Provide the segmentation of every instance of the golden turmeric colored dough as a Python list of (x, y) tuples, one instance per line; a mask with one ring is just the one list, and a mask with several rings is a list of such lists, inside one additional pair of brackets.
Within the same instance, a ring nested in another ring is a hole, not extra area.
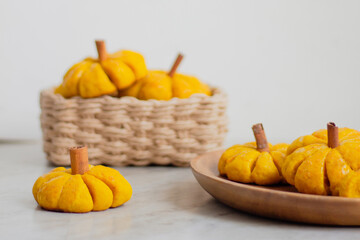
[(60, 85), (55, 89), (55, 93), (61, 94), (63, 97), (68, 98), (76, 96), (80, 95), (79, 94), (78, 84), (80, 79), (84, 73), (84, 72), (88, 71), (94, 60), (88, 59), (86, 59), (72, 66), (66, 73), (63, 78), (63, 83)]
[(182, 98), (188, 98), (192, 95), (197, 93), (201, 93), (209, 96), (211, 95), (211, 91), (209, 87), (205, 84), (195, 77), (181, 74), (175, 74), (172, 81), (173, 97)]
[(262, 152), (258, 157), (255, 165), (254, 168), (251, 173), (251, 178), (253, 182), (259, 185), (267, 185), (276, 183), (281, 181), (281, 175), (278, 170), (271, 155), (267, 152)]
[(327, 130), (320, 130), (315, 132), (311, 135), (304, 136), (297, 139), (290, 145), (287, 152), (287, 156), (282, 167), (282, 173), (285, 179), (289, 184), (294, 185), (299, 192), (313, 194), (326, 195), (330, 194), (335, 195), (339, 195), (339, 188), (341, 180), (352, 170), (356, 171), (360, 169), (360, 132), (347, 128), (339, 128), (339, 145), (335, 148), (329, 148), (327, 141)]
[(145, 60), (141, 54), (128, 50), (124, 50), (109, 55), (105, 60), (101, 61), (90, 58), (88, 58), (72, 66), (64, 75), (62, 84), (57, 87), (54, 91), (57, 94), (61, 94), (63, 97), (68, 98), (76, 96), (80, 96), (84, 98), (91, 98), (114, 93), (118, 90), (124, 89), (135, 83), (136, 81), (145, 77), (148, 71), (146, 67)]
[(328, 153), (325, 164), (327, 168), (326, 170), (327, 176), (330, 186), (330, 192), (334, 195), (339, 195), (339, 185), (341, 181), (342, 178), (352, 171), (350, 167), (341, 156), (340, 152), (335, 149), (333, 149)]
[(88, 70), (84, 72), (79, 80), (78, 86), (79, 90), (79, 95), (84, 98), (91, 98), (113, 93), (117, 91), (116, 87), (110, 80), (99, 63), (93, 63)]
[(154, 99), (159, 100), (168, 100), (174, 97), (183, 98), (187, 98), (196, 93), (201, 93), (210, 96), (211, 92), (210, 88), (195, 77), (176, 73), (173, 78), (170, 78), (165, 71), (159, 71), (149, 71), (148, 74), (145, 78), (141, 79), (134, 84), (128, 88), (120, 92), (120, 96), (132, 96), (138, 98), (142, 100)]
[(74, 175), (71, 174), (71, 169), (66, 169), (62, 167), (56, 168), (50, 172), (38, 178), (33, 187), (33, 194), (35, 199), (41, 207), (50, 210), (69, 212), (75, 212), (79, 213), (93, 211), (99, 211), (108, 209), (110, 207), (116, 207), (122, 205), (130, 199), (132, 194), (132, 190), (131, 186), (127, 181), (117, 170), (99, 165), (97, 166), (89, 166), (89, 171), (82, 175), (78, 174)]
[(344, 177), (343, 177), (339, 185), (339, 196), (345, 197), (358, 198), (360, 197), (360, 172), (358, 171), (352, 171), (352, 170)]
[(148, 73), (144, 58), (141, 54), (133, 51), (127, 50), (122, 50), (110, 55), (110, 59), (111, 58), (122, 61), (124, 63), (133, 71), (135, 78), (135, 80), (138, 80), (144, 78)]
[(68, 181), (71, 175), (67, 175), (65, 174), (50, 179), (47, 181), (42, 183), (39, 187), (37, 192), (35, 193), (37, 196), (36, 198), (39, 205), (44, 208), (50, 210), (60, 210), (58, 202), (61, 194), (62, 193), (64, 184)]
[(269, 146), (270, 152), (261, 152), (257, 150), (255, 141), (241, 145), (235, 145), (226, 150), (221, 157), (218, 164), (218, 168), (221, 175), (227, 176), (228, 179), (239, 182), (246, 183), (255, 183), (259, 185), (269, 185), (278, 183), (282, 181), (282, 176), (280, 170), (288, 145), (283, 143), (272, 146), (270, 143)]
[(116, 59), (109, 58), (101, 62), (101, 65), (106, 73), (117, 88), (118, 90), (123, 89), (128, 87), (134, 83), (136, 79), (134, 73), (130, 67), (120, 60)]
[(237, 153), (234, 157), (230, 159), (227, 162), (225, 166), (225, 172), (227, 176), (230, 180), (246, 183), (250, 183), (253, 182), (251, 174), (256, 161), (260, 153), (253, 149), (249, 148), (244, 148), (246, 149), (241, 149), (241, 151)]
[(127, 180), (116, 170), (111, 168), (105, 167), (101, 165), (97, 165), (90, 169), (87, 173), (88, 174), (93, 176), (104, 182), (111, 190), (113, 194), (113, 199), (111, 207), (117, 207), (123, 204), (129, 200), (131, 198), (132, 194), (132, 190), (131, 186)]
[(65, 212), (77, 212), (82, 213), (91, 211), (93, 208), (93, 201), (90, 193), (88, 188), (82, 179), (81, 175), (78, 174), (74, 175), (70, 175), (69, 179), (65, 183), (62, 188), (62, 192), (58, 201), (58, 208)]
[(113, 194), (110, 188), (102, 181), (95, 177), (91, 175), (86, 173), (86, 174), (82, 175), (82, 178), (89, 190), (92, 197), (93, 203), (93, 211), (98, 211), (105, 210), (111, 207), (114, 197), (113, 199)]
[[(295, 183), (295, 179), (296, 171), (303, 161), (317, 150), (317, 145), (313, 144), (315, 145), (310, 145), (303, 148), (298, 149), (293, 153), (297, 153), (289, 156), (285, 158), (285, 159), (282, 166), (282, 171), (281, 171), (283, 176), (289, 184), (294, 185)], [(323, 147), (325, 148), (326, 146), (319, 145), (319, 148)]]
[(324, 149), (319, 149), (305, 159), (300, 165), (297, 169), (295, 176), (295, 185), (298, 191), (301, 192), (326, 195), (329, 193), (327, 184), (324, 184), (325, 180), (325, 174), (324, 176), (325, 166), (325, 159), (327, 155), (330, 150), (329, 148), (322, 148)]
[(172, 97), (172, 91), (171, 89), (172, 85), (171, 78), (167, 75), (166, 74), (159, 71), (149, 71), (149, 72), (148, 76), (141, 81), (141, 86), (138, 91), (137, 94), (137, 98), (141, 99), (142, 100), (154, 99), (159, 100), (170, 100)]
[(240, 152), (240, 148), (246, 148), (241, 145), (237, 144), (227, 149), (222, 155), (219, 161), (218, 166), (219, 173), (222, 175), (226, 175), (225, 167), (228, 162)]

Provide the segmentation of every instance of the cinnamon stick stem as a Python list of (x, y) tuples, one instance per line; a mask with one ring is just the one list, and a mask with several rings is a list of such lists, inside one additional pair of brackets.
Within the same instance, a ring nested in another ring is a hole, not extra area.
[(99, 60), (102, 61), (106, 60), (107, 58), (107, 53), (106, 48), (105, 41), (101, 40), (96, 40), (95, 42), (96, 44), (98, 55)]
[(260, 123), (253, 125), (252, 128), (256, 141), (257, 146), (257, 150), (261, 152), (269, 152), (269, 147), (265, 133), (263, 126), (261, 123)]
[(78, 174), (83, 174), (89, 170), (88, 159), (88, 150), (86, 146), (78, 146), (80, 147), (76, 147), (70, 148), (71, 169), (73, 175)]
[(180, 53), (179, 53), (171, 69), (168, 73), (168, 76), (173, 77), (177, 69), (183, 58), (183, 55)]
[(333, 122), (329, 122), (327, 125), (328, 137), (328, 146), (331, 148), (337, 148), (335, 147), (339, 146), (338, 129), (338, 127)]

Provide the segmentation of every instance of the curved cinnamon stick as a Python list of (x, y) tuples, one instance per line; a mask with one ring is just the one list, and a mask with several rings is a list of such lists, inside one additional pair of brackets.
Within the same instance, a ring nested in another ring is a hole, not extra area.
[(99, 60), (102, 61), (106, 60), (107, 58), (107, 54), (108, 56), (106, 49), (105, 41), (101, 40), (96, 40), (95, 42), (96, 44), (98, 55)]
[(337, 148), (335, 147), (339, 146), (338, 131), (338, 127), (333, 122), (329, 122), (327, 125), (328, 137), (328, 146), (331, 148)]
[(168, 73), (168, 76), (173, 77), (177, 69), (183, 58), (183, 55), (180, 53), (179, 53), (171, 69)]
[(78, 146), (80, 147), (76, 147), (70, 148), (71, 169), (73, 175), (78, 174), (83, 174), (89, 170), (88, 159), (88, 150), (86, 146)]
[(257, 146), (257, 150), (261, 152), (269, 152), (269, 147), (266, 136), (264, 130), (263, 125), (260, 123), (253, 125), (252, 128), (256, 141)]

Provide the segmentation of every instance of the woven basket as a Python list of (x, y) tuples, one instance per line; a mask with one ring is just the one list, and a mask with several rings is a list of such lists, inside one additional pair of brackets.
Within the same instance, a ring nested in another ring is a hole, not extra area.
[(41, 114), (41, 125), (43, 136), (43, 148), (48, 160), (56, 165), (70, 165), (68, 151), (69, 147), (80, 145), (88, 146), (90, 164), (103, 164), (120, 166), (127, 165), (133, 165), (142, 166), (151, 164), (162, 165), (188, 166), (191, 159), (204, 152), (221, 148), (227, 129), (227, 120), (226, 111), (227, 101), (226, 94), (219, 89), (213, 88), (213, 95), (209, 97), (202, 94), (195, 94), (187, 99), (174, 98), (168, 101), (149, 100), (145, 101), (130, 97), (117, 98), (106, 96), (90, 99), (84, 99), (77, 97), (66, 99), (59, 95), (53, 93), (53, 88), (42, 91), (40, 96)]

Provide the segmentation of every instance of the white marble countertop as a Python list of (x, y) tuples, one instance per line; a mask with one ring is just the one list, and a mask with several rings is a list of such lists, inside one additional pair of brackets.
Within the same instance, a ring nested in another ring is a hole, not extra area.
[(84, 214), (74, 214), (45, 211), (38, 207), (31, 193), (33, 184), (39, 176), (49, 171), (53, 168), (46, 160), (42, 152), (40, 143), (29, 143), (27, 144), (0, 144), (1, 169), (0, 182), (0, 239), (83, 239), (87, 238), (128, 239), (262, 239), (359, 239), (360, 228), (314, 226), (277, 221), (249, 215), (232, 209), (215, 200), (199, 186), (189, 168), (161, 167), (132, 167), (116, 168), (126, 177), (133, 187), (133, 198), (123, 206), (101, 212), (92, 212)]

